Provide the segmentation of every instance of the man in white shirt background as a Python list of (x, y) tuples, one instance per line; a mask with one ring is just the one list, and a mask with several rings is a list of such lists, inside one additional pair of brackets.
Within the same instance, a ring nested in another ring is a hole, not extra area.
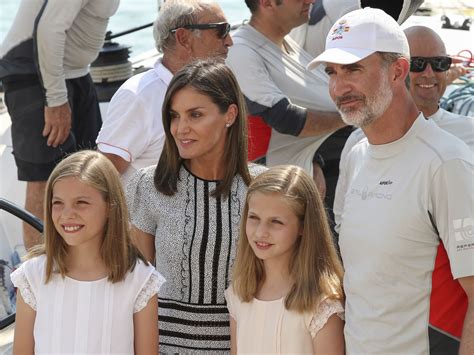
[(430, 307), (431, 276), (440, 239), (447, 252), (452, 273), (468, 296), (468, 305), (459, 353), (473, 353), (473, 344), (470, 337), (474, 330), (474, 271), (473, 200), (474, 194), (472, 182), (473, 170), (472, 153), (463, 142), (440, 128), (431, 120), (426, 120), (419, 111), (404, 83), (410, 68), (408, 42), (403, 32), (394, 20), (380, 10), (368, 8), (351, 12), (337, 21), (327, 36), (325, 52), (315, 59), (310, 67), (323, 63), (330, 78), (329, 90), (344, 120), (361, 128), (366, 136), (351, 148), (346, 157), (345, 192), (339, 221), (340, 229), (339, 243), (345, 268), (346, 314), (345, 336), (347, 353), (427, 353), (429, 349), (429, 332), (428, 315)]
[[(446, 55), (446, 48), (438, 34), (428, 27), (420, 26), (408, 27), (405, 31), (410, 48), (411, 66), (407, 82), (412, 96), (418, 108), (426, 118), (433, 120), (439, 127), (459, 138), (474, 152), (474, 118), (460, 115), (447, 111), (439, 107), (439, 102), (446, 89), (451, 61)], [(466, 294), (458, 281), (453, 279), (449, 259), (443, 244), (439, 243), (432, 278), (432, 289), (430, 299), (429, 337), (431, 354), (454, 354), (458, 353), (468, 302)], [(347, 154), (357, 143), (365, 137), (364, 132), (358, 128), (349, 138), (341, 155), (340, 174), (340, 179), (337, 186), (334, 210), (337, 224), (339, 224), (344, 203), (343, 199), (346, 193)]]
[(126, 81), (113, 96), (97, 139), (98, 149), (108, 157), (122, 175), (122, 180), (125, 185), (130, 176), (137, 170), (158, 163), (165, 137), (162, 122), (161, 106), (169, 83), (174, 73), (193, 60), (213, 57), (224, 60), (232, 43), (229, 33), (230, 27), (220, 6), (214, 0), (167, 0), (161, 7), (158, 17), (155, 22), (153, 31), (157, 49), (164, 54), (156, 62), (153, 69), (134, 76)]

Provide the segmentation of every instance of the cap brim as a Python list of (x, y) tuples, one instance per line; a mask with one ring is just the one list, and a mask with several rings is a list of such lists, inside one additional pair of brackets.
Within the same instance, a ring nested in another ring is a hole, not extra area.
[(315, 58), (307, 65), (307, 69), (311, 70), (318, 66), (319, 64), (328, 62), (332, 63), (341, 64), (351, 64), (359, 61), (376, 52), (375, 51), (366, 49), (350, 48), (331, 48), (326, 50), (321, 54)]

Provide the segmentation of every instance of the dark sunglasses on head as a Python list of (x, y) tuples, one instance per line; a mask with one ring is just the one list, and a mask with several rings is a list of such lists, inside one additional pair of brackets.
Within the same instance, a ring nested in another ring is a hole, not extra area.
[(411, 57), (410, 70), (412, 72), (423, 72), (426, 68), (428, 63), (429, 63), (433, 71), (442, 72), (446, 71), (450, 68), (452, 60), (450, 57), (444, 56), (437, 57)]
[(231, 29), (231, 25), (229, 23), (225, 22), (220, 22), (222, 23), (214, 23), (198, 24), (194, 24), (184, 25), (170, 30), (171, 33), (175, 33), (179, 28), (192, 29), (198, 29), (202, 30), (215, 29), (219, 38), (225, 38), (229, 33)]

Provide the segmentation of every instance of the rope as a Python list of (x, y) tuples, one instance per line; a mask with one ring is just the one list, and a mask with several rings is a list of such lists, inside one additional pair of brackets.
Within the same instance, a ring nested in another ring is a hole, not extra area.
[(102, 83), (118, 81), (124, 81), (132, 76), (132, 64), (129, 60), (126, 63), (103, 66), (91, 67), (90, 72), (92, 79), (94, 83)]
[(441, 98), (440, 103), (440, 107), (448, 111), (462, 115), (467, 116), (474, 116), (474, 82), (470, 81), (469, 77), (463, 76), (465, 77), (458, 78), (466, 83), (462, 86), (454, 90), (446, 97)]

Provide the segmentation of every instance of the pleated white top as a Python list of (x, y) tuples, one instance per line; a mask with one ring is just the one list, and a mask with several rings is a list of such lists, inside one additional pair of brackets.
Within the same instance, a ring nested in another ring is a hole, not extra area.
[(46, 256), (43, 255), (26, 261), (21, 267), (11, 274), (12, 281), (19, 290), (26, 303), (36, 311), (36, 317), (34, 326), (35, 354), (134, 354), (134, 340), (133, 313), (137, 312), (144, 308), (151, 297), (156, 294), (165, 280), (153, 267), (142, 262), (138, 262), (133, 271), (128, 273), (124, 281), (113, 283), (109, 282), (106, 278), (94, 281), (78, 281), (67, 277), (63, 278), (59, 275), (55, 275), (47, 284), (44, 283), (45, 275)]
[(263, 301), (255, 298), (250, 302), (242, 302), (234, 292), (231, 285), (225, 292), (229, 312), (237, 324), (236, 334), (237, 354), (313, 354), (313, 340), (318, 332), (322, 329), (332, 315), (336, 313), (342, 320), (344, 316), (344, 310), (340, 301), (327, 298), (321, 301), (317, 308), (312, 312), (301, 313), (287, 310), (284, 305), (285, 297), (271, 301)]

